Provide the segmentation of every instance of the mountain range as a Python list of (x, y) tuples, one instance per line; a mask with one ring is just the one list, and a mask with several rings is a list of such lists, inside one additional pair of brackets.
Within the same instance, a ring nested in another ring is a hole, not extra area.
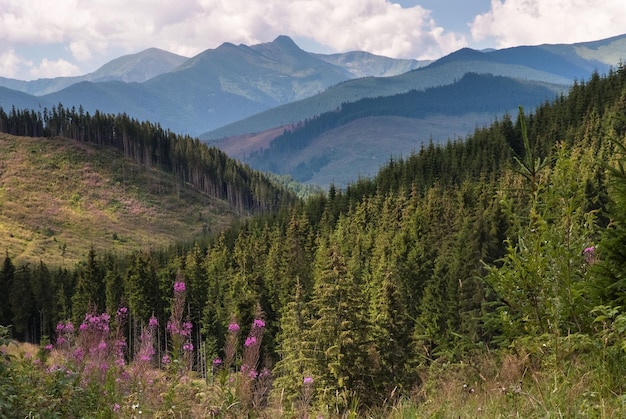
[[(574, 82), (587, 80), (593, 72), (606, 73), (626, 56), (626, 34), (604, 40), (573, 44), (523, 46), (498, 50), (479, 51), (465, 48), (432, 62), (394, 59), (358, 51), (329, 55), (309, 53), (301, 49), (287, 36), (279, 36), (272, 42), (249, 46), (227, 43), (189, 58), (153, 48), (113, 60), (94, 72), (83, 76), (26, 81), (0, 78), (0, 107), (9, 110), (13, 107), (40, 110), (62, 103), (66, 108), (81, 107), (87, 112), (126, 113), (137, 120), (149, 120), (177, 133), (192, 135), (219, 147), (234, 157), (244, 160), (268, 147), (275, 137), (301, 123), (365, 98), (386, 97), (446, 86), (460, 89), (456, 94), (463, 95), (467, 85), (458, 83), (469, 73), (505, 77), (517, 87), (526, 87), (535, 94), (535, 99), (524, 104), (532, 107), (566, 92)], [(316, 160), (316, 170), (300, 179), (307, 182), (323, 185), (340, 178), (339, 184), (344, 184), (357, 176), (370, 176), (389, 155), (407, 155), (428, 141), (439, 142), (466, 135), (472, 130), (517, 107), (516, 98), (512, 97), (505, 107), (496, 111), (482, 103), (485, 99), (479, 92), (464, 113), (413, 116), (409, 118), (399, 115), (369, 115), (360, 122), (356, 119), (323, 134), (330, 148), (321, 153), (338, 165), (335, 170), (320, 164), (320, 155), (304, 148), (299, 150), (300, 157), (294, 160), (269, 162), (275, 166), (286, 165), (282, 172), (294, 175), (297, 165), (311, 167), (311, 162)], [(372, 133), (372, 118), (376, 118), (376, 132), (386, 133), (384, 141), (396, 142), (396, 147), (381, 146), (381, 136), (360, 135), (356, 144), (355, 133)], [(354, 156), (353, 147), (363, 155), (358, 164), (349, 164), (336, 156)]]

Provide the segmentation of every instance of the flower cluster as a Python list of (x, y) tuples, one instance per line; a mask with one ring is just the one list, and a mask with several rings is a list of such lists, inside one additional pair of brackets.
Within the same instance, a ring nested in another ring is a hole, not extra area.
[(186, 285), (184, 281), (176, 281), (174, 284), (174, 292), (177, 293), (181, 293), (186, 291)]

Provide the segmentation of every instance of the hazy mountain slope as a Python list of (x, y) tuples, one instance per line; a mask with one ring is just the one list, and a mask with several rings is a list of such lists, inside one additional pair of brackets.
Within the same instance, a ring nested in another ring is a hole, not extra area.
[(264, 131), (274, 127), (291, 124), (337, 108), (343, 103), (355, 101), (362, 98), (392, 95), (405, 92), (413, 89), (422, 90), (430, 87), (450, 84), (462, 78), (468, 72), (491, 74), (547, 83), (557, 93), (565, 91), (576, 80), (586, 80), (595, 70), (605, 74), (611, 66), (616, 66), (626, 55), (626, 34), (603, 40), (569, 45), (565, 44), (555, 45), (525, 46), (481, 52), (467, 47), (439, 59), (427, 66), (392, 77), (380, 78), (371, 77), (351, 80), (338, 84), (319, 94), (306, 99), (271, 109), (201, 135), (203, 139), (217, 139), (229, 136)]
[(203, 134), (199, 137), (206, 140), (223, 138), (229, 136), (262, 131), (275, 127), (295, 123), (338, 108), (343, 103), (353, 102), (365, 98), (394, 95), (414, 90), (423, 90), (431, 87), (449, 85), (459, 80), (467, 73), (488, 74), (544, 82), (545, 86), (557, 94), (565, 91), (572, 81), (563, 77), (517, 65), (495, 63), (488, 61), (469, 61), (453, 59), (440, 63), (434, 63), (426, 67), (393, 77), (381, 78), (364, 78), (347, 81), (334, 86), (315, 96), (271, 109)]
[[(101, 112), (114, 114), (121, 113), (126, 113), (136, 119), (150, 121), (161, 121), (176, 132), (184, 132), (189, 124), (193, 123), (193, 116), (168, 101), (163, 101), (159, 95), (138, 83), (126, 83), (118, 81), (100, 82), (101, 83), (83, 82), (72, 85), (60, 91), (41, 97), (49, 103), (56, 104), (60, 103), (67, 107), (77, 107), (82, 104), (84, 110), (93, 114), (97, 109)], [(166, 120), (161, 116), (166, 115)]]
[(208, 50), (189, 60), (175, 71), (157, 77), (143, 84), (164, 99), (177, 104), (187, 112), (196, 123), (188, 127), (188, 132), (195, 133), (203, 132), (208, 127), (217, 127), (243, 118), (271, 107), (312, 95), (350, 77), (349, 73), (340, 67), (322, 61), (301, 50), (288, 37), (279, 37), (272, 42), (251, 47), (226, 43), (215, 49)]
[(174, 176), (155, 169), (149, 169), (135, 164), (109, 148), (95, 146), (62, 138), (40, 138), (18, 137), (0, 133), (0, 238), (6, 251), (19, 263), (29, 261), (35, 263), (42, 259), (54, 265), (71, 266), (85, 256), (84, 252), (92, 246), (97, 250), (121, 253), (148, 247), (158, 248), (194, 238), (208, 229), (220, 229), (236, 217), (225, 202), (208, 198), (187, 188), (180, 188)]
[(164, 73), (170, 72), (188, 60), (188, 57), (178, 55), (156, 48), (150, 48), (136, 54), (126, 55), (110, 61), (94, 72), (86, 76), (88, 81), (102, 81), (117, 80), (127, 82), (143, 82)]
[(322, 60), (342, 67), (349, 71), (355, 77), (366, 77), (370, 76), (379, 77), (385, 77), (398, 75), (427, 65), (432, 62), (431, 60), (397, 59), (375, 55), (367, 52), (359, 51), (350, 51), (352, 52), (333, 54), (311, 54)]
[(497, 116), (515, 110), (521, 105), (529, 109), (555, 98), (555, 93), (541, 83), (525, 82), (505, 77), (471, 73), (466, 75), (459, 81), (450, 85), (391, 96), (364, 99), (342, 105), (340, 109), (322, 114), (277, 137), (267, 147), (252, 149), (258, 144), (245, 142), (245, 137), (227, 139), (212, 144), (218, 146), (229, 142), (228, 149), (235, 153), (231, 156), (243, 159), (254, 168), (292, 176), (299, 181), (327, 186), (329, 178), (341, 187), (361, 176), (370, 176), (376, 173), (381, 158), (409, 154), (428, 141), (440, 142), (467, 135), (475, 128), (491, 121)]
[(16, 90), (0, 86), (0, 106), (7, 112), (9, 112), (13, 106), (17, 109), (31, 109), (36, 111), (46, 107), (51, 107), (52, 105), (47, 99), (41, 98)]
[(90, 81), (94, 82), (116, 80), (127, 82), (142, 82), (163, 73), (168, 72), (182, 64), (188, 58), (155, 48), (151, 48), (138, 53), (122, 56), (107, 63), (94, 72), (85, 75), (73, 77), (63, 77), (26, 81), (4, 78), (0, 77), (0, 86), (6, 87), (36, 96), (44, 95), (59, 91), (72, 85), (85, 81)]

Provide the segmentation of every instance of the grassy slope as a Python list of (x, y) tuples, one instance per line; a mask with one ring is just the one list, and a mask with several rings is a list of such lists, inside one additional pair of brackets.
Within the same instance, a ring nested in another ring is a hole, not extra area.
[(217, 230), (236, 217), (223, 202), (213, 200), (186, 188), (178, 187), (173, 176), (156, 169), (137, 166), (110, 149), (101, 148), (61, 138), (51, 139), (17, 137), (0, 133), (0, 242), (15, 262), (37, 262), (41, 259), (50, 265), (69, 266), (84, 257), (90, 247), (122, 253), (138, 248), (159, 247), (198, 236), (205, 230)]

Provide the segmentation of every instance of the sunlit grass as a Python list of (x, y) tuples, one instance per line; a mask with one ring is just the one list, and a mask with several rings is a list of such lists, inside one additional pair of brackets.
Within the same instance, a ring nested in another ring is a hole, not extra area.
[(218, 231), (235, 217), (225, 203), (207, 197), (179, 184), (173, 176), (157, 169), (138, 166), (112, 150), (65, 139), (31, 138), (0, 134), (0, 237), (6, 250), (16, 263), (45, 261), (51, 266), (72, 266), (82, 259), (91, 246), (98, 250), (122, 253), (142, 248), (157, 248), (192, 239), (208, 231)]

